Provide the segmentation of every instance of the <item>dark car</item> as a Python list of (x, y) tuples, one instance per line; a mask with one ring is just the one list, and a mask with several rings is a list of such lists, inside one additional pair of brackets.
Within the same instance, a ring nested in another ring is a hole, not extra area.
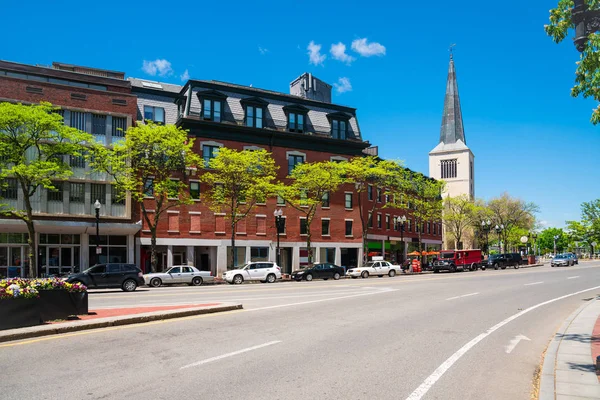
[(524, 264), (524, 261), (519, 253), (505, 253), (503, 254), (495, 254), (490, 256), (487, 261), (487, 267), (496, 269), (507, 269), (505, 268), (511, 266), (518, 270), (520, 265)]
[(345, 274), (344, 268), (330, 263), (316, 263), (311, 266), (301, 270), (295, 271), (291, 274), (291, 278), (297, 281), (305, 280), (307, 281), (311, 281), (314, 279), (322, 279), (326, 280), (330, 278), (337, 280)]
[(83, 271), (83, 272), (70, 275), (66, 281), (70, 283), (79, 282), (90, 288), (120, 288), (124, 291), (128, 292), (135, 291), (138, 286), (143, 286), (145, 283), (141, 269), (133, 264), (110, 263), (106, 264), (97, 264)]

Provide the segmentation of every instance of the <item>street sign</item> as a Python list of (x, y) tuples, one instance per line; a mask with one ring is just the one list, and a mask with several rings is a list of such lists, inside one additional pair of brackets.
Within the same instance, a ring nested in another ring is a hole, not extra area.
[(100, 247), (96, 247), (96, 254), (102, 254), (102, 248)]

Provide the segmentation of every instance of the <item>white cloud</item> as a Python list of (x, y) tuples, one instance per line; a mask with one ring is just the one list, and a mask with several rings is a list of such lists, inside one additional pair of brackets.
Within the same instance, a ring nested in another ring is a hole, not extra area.
[(351, 46), (353, 50), (359, 54), (364, 57), (369, 57), (377, 55), (378, 56), (382, 56), (386, 54), (386, 48), (379, 43), (375, 42), (368, 43), (367, 37), (361, 39), (357, 39), (353, 41)]
[(173, 69), (171, 68), (171, 64), (168, 60), (164, 59), (157, 59), (153, 61), (144, 60), (142, 70), (147, 74), (153, 76), (157, 75), (162, 76), (170, 75), (173, 73)]
[(333, 84), (336, 89), (337, 93), (343, 93), (347, 92), (352, 91), (352, 86), (350, 81), (349, 78), (345, 77), (339, 77), (338, 82)]
[(546, 228), (544, 227), (549, 227), (551, 225), (548, 221), (544, 220), (540, 221), (539, 220), (539, 224), (540, 226)]
[(269, 52), (269, 50), (260, 46), (258, 46), (258, 49), (261, 55), (264, 55)]
[(180, 75), (181, 82), (182, 81), (186, 81), (190, 79), (190, 77), (188, 69), (186, 69), (183, 74)]
[(346, 45), (341, 42), (339, 42), (339, 43), (331, 45), (330, 53), (331, 53), (333, 58), (337, 60), (341, 61), (349, 65), (354, 61), (355, 61), (355, 58), (351, 56), (346, 53)]
[(320, 51), (322, 46), (319, 44), (315, 44), (314, 41), (311, 41), (308, 46), (307, 49), (308, 49), (309, 61), (310, 64), (319, 65), (323, 65), (324, 60), (326, 59), (326, 55), (321, 54)]

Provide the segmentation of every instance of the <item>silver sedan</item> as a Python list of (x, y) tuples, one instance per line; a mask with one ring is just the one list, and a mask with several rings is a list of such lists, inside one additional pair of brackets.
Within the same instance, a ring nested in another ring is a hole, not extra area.
[(145, 274), (144, 279), (147, 286), (158, 287), (162, 285), (177, 284), (187, 284), (197, 286), (201, 285), (204, 282), (212, 282), (214, 278), (209, 271), (201, 271), (194, 267), (188, 266), (174, 266), (164, 272)]

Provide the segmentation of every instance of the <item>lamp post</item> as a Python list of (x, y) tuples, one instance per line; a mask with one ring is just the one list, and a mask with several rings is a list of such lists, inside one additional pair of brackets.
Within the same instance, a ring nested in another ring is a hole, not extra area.
[(504, 229), (504, 225), (502, 224), (495, 226), (495, 230), (498, 236), (499, 246), (499, 252), (501, 255), (502, 251), (502, 247), (501, 234)]
[[(101, 203), (97, 199), (94, 204), (96, 221), (96, 254), (97, 256), (101, 254), (100, 242), (99, 233), (99, 227), (100, 213)], [(99, 259), (96, 261), (100, 262), (99, 257), (96, 257)]]
[(536, 247), (537, 233), (533, 232), (529, 232), (528, 237), (533, 240), (533, 254), (535, 257), (536, 253)]
[(579, 52), (583, 52), (586, 48), (588, 37), (590, 34), (600, 30), (600, 10), (590, 10), (585, 0), (574, 0), (574, 6), (571, 12), (571, 17), (572, 21), (575, 26), (575, 33), (574, 44)]
[(276, 258), (277, 265), (281, 267), (280, 260), (280, 235), (282, 232), (285, 226), (285, 220), (283, 217), (283, 211), (280, 209), (275, 209), (274, 212), (275, 222), (277, 235), (277, 239)]
[(488, 219), (487, 221), (483, 221), (481, 222), (482, 230), (484, 231), (486, 239), (485, 251), (489, 257), (489, 240), (488, 235), (491, 228), (491, 221)]
[(554, 256), (556, 256), (557, 250), (557, 246), (556, 242), (559, 238), (560, 236), (558, 235), (556, 235), (553, 237), (554, 241)]
[(405, 224), (407, 220), (406, 216), (403, 215), (402, 217), (397, 217), (397, 216), (393, 218), (396, 231), (397, 229), (398, 231), (398, 224), (400, 228), (402, 247), (402, 252), (401, 261), (399, 262), (403, 263), (404, 262), (405, 254), (405, 248), (404, 237), (403, 239), (405, 228)]

